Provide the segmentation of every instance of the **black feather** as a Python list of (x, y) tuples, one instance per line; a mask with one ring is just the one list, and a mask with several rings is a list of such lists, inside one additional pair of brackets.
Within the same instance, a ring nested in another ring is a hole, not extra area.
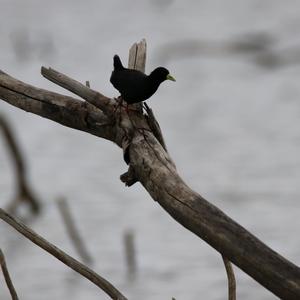
[(162, 67), (157, 68), (148, 76), (140, 71), (124, 68), (120, 59), (118, 55), (115, 55), (113, 59), (114, 70), (112, 72), (110, 79), (110, 81), (115, 88), (119, 91), (122, 97), (128, 104), (137, 103), (145, 100), (151, 97), (156, 91), (161, 83), (169, 78), (169, 71)]
[(124, 68), (121, 61), (119, 56), (117, 55), (115, 55), (113, 59), (114, 70), (120, 70), (124, 69)]

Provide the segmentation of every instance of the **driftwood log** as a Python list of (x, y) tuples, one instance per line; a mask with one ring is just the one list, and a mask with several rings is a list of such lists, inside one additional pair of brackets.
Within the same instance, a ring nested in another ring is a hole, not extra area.
[[(94, 135), (111, 141), (123, 149), (124, 159), (129, 165), (129, 171), (120, 177), (129, 186), (139, 181), (152, 197), (156, 201), (177, 221), (209, 244), (229, 260), (274, 294), (283, 299), (300, 299), (300, 268), (295, 265), (268, 247), (257, 238), (189, 187), (180, 176), (164, 145), (161, 132), (153, 114), (144, 114), (138, 105), (133, 107), (128, 112), (122, 107), (117, 99), (112, 99), (101, 94), (55, 70), (42, 67), (42, 75), (53, 82), (81, 97), (85, 101), (38, 88), (19, 81), (0, 71), (0, 98), (16, 107), (52, 120), (66, 126), (87, 132)], [(133, 46), (131, 52), (135, 56), (128, 61), (130, 66), (144, 71), (146, 54), (146, 44), (144, 40), (142, 42)]]

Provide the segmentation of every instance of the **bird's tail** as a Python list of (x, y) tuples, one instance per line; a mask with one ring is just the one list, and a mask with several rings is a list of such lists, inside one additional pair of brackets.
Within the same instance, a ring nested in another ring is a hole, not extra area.
[(118, 55), (114, 55), (113, 60), (114, 69), (117, 70), (119, 70), (124, 69), (124, 68), (121, 61), (119, 56)]

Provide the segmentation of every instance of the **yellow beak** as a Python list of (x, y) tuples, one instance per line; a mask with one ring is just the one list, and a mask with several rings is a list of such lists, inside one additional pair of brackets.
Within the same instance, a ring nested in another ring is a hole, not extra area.
[(175, 82), (176, 81), (174, 77), (169, 74), (166, 76), (167, 81), (168, 80), (170, 80)]

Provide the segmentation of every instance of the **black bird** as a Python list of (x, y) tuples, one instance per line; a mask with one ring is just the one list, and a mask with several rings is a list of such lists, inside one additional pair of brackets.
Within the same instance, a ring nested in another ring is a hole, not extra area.
[(171, 76), (166, 68), (160, 67), (157, 68), (150, 73), (150, 75), (147, 75), (137, 70), (128, 69), (123, 67), (122, 63), (118, 55), (115, 55), (113, 59), (114, 70), (112, 72), (110, 79), (110, 81), (115, 88), (120, 92), (122, 98), (129, 104), (137, 103), (145, 100), (151, 97), (155, 93), (159, 86), (163, 81), (168, 80), (175, 81), (175, 79)]

